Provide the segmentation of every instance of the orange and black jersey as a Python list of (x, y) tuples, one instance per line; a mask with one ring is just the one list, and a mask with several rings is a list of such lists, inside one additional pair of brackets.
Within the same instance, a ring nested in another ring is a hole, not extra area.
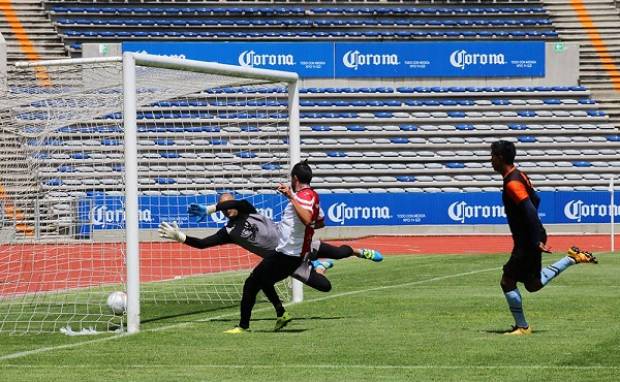
[(540, 199), (526, 174), (514, 168), (504, 175), (503, 184), (503, 192), (502, 197), (509, 226), (512, 234), (515, 247), (524, 249), (537, 248), (540, 242), (546, 242), (546, 233), (538, 216), (538, 208), (540, 203)]

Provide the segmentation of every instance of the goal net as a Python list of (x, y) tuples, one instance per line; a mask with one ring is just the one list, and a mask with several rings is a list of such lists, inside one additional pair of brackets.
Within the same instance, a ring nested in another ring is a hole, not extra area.
[[(214, 204), (221, 192), (232, 192), (240, 199), (248, 199), (260, 211), (277, 222), (286, 202), (273, 190), (278, 182), (286, 182), (291, 162), (298, 159), (297, 111), (290, 113), (289, 104), (296, 105), (296, 75), (126, 53), (125, 58), (69, 60), (12, 66), (5, 86), (0, 87), (0, 138), (2, 147), (0, 163), (0, 332), (53, 332), (63, 328), (109, 330), (127, 325), (127, 315), (114, 315), (105, 304), (110, 292), (127, 290), (129, 273), (129, 316), (139, 310), (143, 321), (234, 305), (240, 300), (243, 283), (250, 269), (261, 259), (236, 246), (229, 245), (200, 250), (158, 238), (158, 223), (176, 221), (186, 234), (204, 238), (223, 226), (226, 218), (219, 212), (200, 222), (186, 213), (189, 203)], [(283, 282), (278, 288), (282, 299), (290, 298), (290, 290)], [(139, 275), (139, 294), (131, 286), (131, 275)], [(131, 305), (132, 295), (139, 296), (139, 309)], [(132, 243), (139, 253), (139, 268), (132, 252)], [(137, 208), (132, 209), (132, 200), (137, 200)]]

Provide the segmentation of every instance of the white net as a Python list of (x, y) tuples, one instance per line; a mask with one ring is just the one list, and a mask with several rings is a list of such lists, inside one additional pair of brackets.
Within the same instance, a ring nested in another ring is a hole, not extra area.
[[(105, 303), (110, 291), (125, 290), (124, 239), (124, 152), (122, 62), (96, 63), (10, 68), (8, 86), (0, 89), (0, 138), (2, 145), (0, 168), (0, 332), (48, 332), (70, 325), (74, 330), (84, 328), (110, 329), (123, 323), (123, 316), (114, 316)], [(287, 88), (285, 84), (169, 69), (137, 66), (137, 92), (141, 299), (142, 320), (146, 321), (233, 304), (240, 299), (243, 282), (250, 268), (260, 259), (238, 247), (230, 245), (202, 250), (160, 240), (155, 230), (161, 221), (176, 221), (188, 235), (203, 237), (213, 234), (225, 221), (219, 213), (200, 223), (186, 213), (189, 203), (214, 204), (220, 192), (233, 191), (240, 198), (247, 198), (263, 213), (278, 221), (285, 201), (273, 191), (278, 182), (284, 182), (289, 168)], [(281, 298), (288, 299), (288, 289), (280, 285)]]

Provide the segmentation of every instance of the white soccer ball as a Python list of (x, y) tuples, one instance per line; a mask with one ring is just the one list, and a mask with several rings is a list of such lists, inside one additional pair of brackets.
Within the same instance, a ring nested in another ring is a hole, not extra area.
[(122, 314), (126, 311), (127, 303), (127, 294), (121, 291), (117, 291), (109, 294), (107, 301), (107, 305), (113, 313), (118, 315)]

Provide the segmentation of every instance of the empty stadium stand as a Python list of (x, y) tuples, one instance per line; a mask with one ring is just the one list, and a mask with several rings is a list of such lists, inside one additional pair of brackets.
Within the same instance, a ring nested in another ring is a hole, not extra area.
[[(433, 87), (369, 88), (306, 88), (302, 90), (302, 156), (310, 159), (316, 166), (314, 184), (324, 192), (366, 189), (370, 192), (422, 192), (496, 190), (501, 186), (489, 167), (489, 144), (500, 138), (518, 142), (520, 166), (528, 170), (539, 188), (547, 190), (560, 189), (579, 180), (579, 185), (591, 189), (606, 188), (610, 174), (618, 174), (620, 167), (620, 141), (616, 130), (583, 87)], [(237, 89), (238, 100), (230, 89), (219, 89), (188, 100), (162, 101), (140, 110), (138, 114), (141, 164), (141, 189), (158, 193), (164, 184), (167, 192), (200, 193), (205, 184), (225, 188), (270, 188), (261, 184), (260, 173), (284, 166), (287, 155), (286, 132), (269, 126), (265, 122), (286, 117), (283, 97), (277, 102), (254, 105), (256, 114), (239, 111), (247, 89)], [(41, 157), (45, 162), (43, 188), (56, 192), (82, 192), (96, 190), (100, 177), (113, 179), (121, 168), (122, 152), (120, 129), (105, 126), (88, 130), (78, 125), (58, 130), (55, 136), (42, 142), (32, 141), (26, 143), (53, 149), (63, 145), (63, 151)], [(249, 162), (255, 163), (251, 174), (239, 173), (238, 184), (216, 184), (224, 175), (242, 169), (234, 163)], [(242, 120), (257, 116), (263, 123), (242, 128), (225, 122)], [(229, 99), (227, 111), (214, 112), (214, 108), (222, 106), (217, 92), (227, 92)], [(266, 138), (276, 148), (276, 152), (261, 152), (260, 147)], [(216, 145), (232, 148), (232, 153), (217, 154)], [(118, 121), (120, 114), (105, 115), (104, 120)], [(227, 170), (218, 165), (226, 157), (231, 163)], [(121, 183), (110, 180), (104, 187), (108, 190)], [(85, 133), (90, 134), (87, 141), (74, 140)], [(35, 113), (22, 118), (37, 118)]]
[(620, 73), (618, 69), (620, 65), (620, 12), (617, 1), (611, 0), (588, 0), (583, 2), (583, 8), (577, 8), (569, 2), (554, 0), (545, 0), (544, 4), (562, 41), (577, 41), (581, 45), (580, 54), (580, 83), (589, 88), (593, 93), (593, 97), (599, 101), (600, 108), (606, 111), (617, 128), (620, 128)]
[(349, 2), (301, 1), (249, 2), (226, 1), (222, 2), (179, 2), (169, 1), (147, 2), (85, 2), (49, 0), (46, 4), (55, 25), (69, 48), (77, 53), (83, 41), (160, 40), (310, 40), (359, 39), (385, 40), (440, 39), (555, 39), (557, 35), (545, 10), (539, 1), (504, 1), (476, 3), (475, 7), (449, 0), (441, 1), (388, 2), (380, 1)]

